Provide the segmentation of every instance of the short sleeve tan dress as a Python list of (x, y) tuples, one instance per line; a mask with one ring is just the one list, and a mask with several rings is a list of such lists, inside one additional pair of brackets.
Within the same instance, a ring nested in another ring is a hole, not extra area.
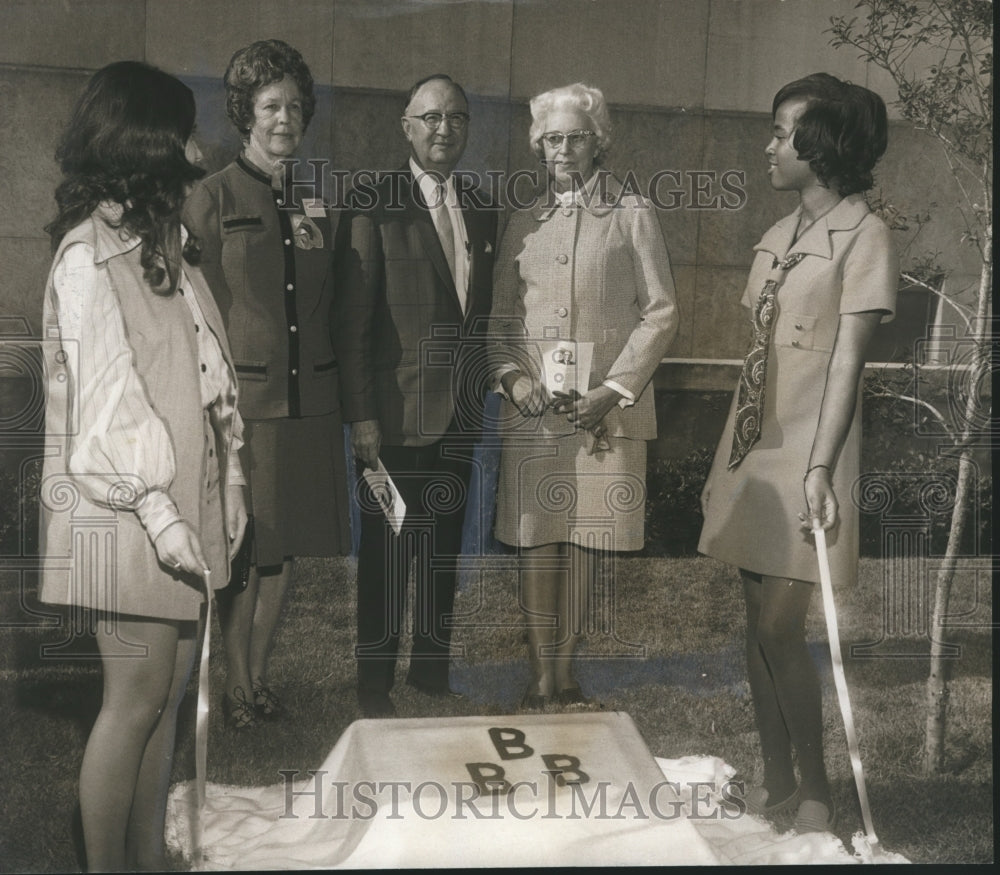
[[(777, 222), (758, 243), (743, 302), (753, 309), (774, 261), (800, 251), (806, 256), (788, 272), (777, 294), (777, 309), (768, 356), (761, 438), (733, 471), (728, 469), (736, 407), (736, 395), (708, 477), (708, 505), (698, 551), (752, 572), (774, 577), (819, 582), (814, 538), (800, 528), (799, 513), (805, 511), (803, 481), (819, 419), (826, 377), (841, 314), (883, 310), (883, 322), (894, 316), (899, 264), (888, 227), (870, 211), (861, 195), (849, 195), (813, 225), (792, 245), (800, 211)], [(851, 491), (860, 473), (861, 427), (861, 392), (848, 436), (831, 474), (840, 507), (838, 524), (827, 536), (833, 579), (848, 584), (856, 579), (859, 550), (859, 516)]]

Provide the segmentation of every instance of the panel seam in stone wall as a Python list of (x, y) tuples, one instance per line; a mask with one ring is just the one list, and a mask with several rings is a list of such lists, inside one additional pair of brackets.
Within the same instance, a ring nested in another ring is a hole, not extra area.
[(0, 72), (5, 71), (56, 74), (81, 74), (89, 76), (96, 72), (98, 68), (76, 67), (67, 67), (48, 65), (35, 65), (22, 63), (0, 62)]

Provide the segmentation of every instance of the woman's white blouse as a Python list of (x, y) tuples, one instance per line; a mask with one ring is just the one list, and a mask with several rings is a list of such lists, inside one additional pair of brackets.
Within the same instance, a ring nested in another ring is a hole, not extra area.
[[(173, 446), (164, 423), (150, 405), (144, 385), (134, 367), (133, 357), (114, 290), (99, 278), (93, 247), (80, 242), (67, 248), (52, 273), (62, 343), (76, 346), (66, 365), (76, 364), (74, 395), (76, 401), (78, 430), (72, 442), (69, 459), (69, 472), (79, 475), (80, 489), (98, 501), (123, 474), (138, 478), (148, 487), (146, 496), (135, 509), (152, 542), (167, 527), (181, 518), (168, 492), (177, 470)], [(182, 295), (192, 311), (201, 363), (206, 367), (201, 373), (201, 403), (207, 408), (218, 399), (232, 378), (215, 335), (207, 328), (194, 294)], [(229, 453), (229, 484), (245, 485), (237, 453)], [(182, 273), (178, 289), (184, 289), (188, 278)], [(233, 451), (243, 444), (234, 436)]]

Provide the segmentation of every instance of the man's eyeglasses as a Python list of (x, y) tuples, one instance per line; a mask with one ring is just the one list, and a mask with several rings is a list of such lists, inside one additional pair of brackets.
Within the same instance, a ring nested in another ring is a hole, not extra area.
[(574, 150), (583, 146), (589, 138), (596, 136), (595, 131), (579, 129), (568, 133), (556, 132), (549, 132), (542, 134), (541, 139), (547, 146), (554, 150), (561, 148), (565, 140), (568, 144), (570, 149)]
[(469, 122), (470, 116), (464, 112), (443, 113), (437, 112), (428, 112), (418, 116), (403, 116), (406, 118), (414, 120), (419, 120), (431, 131), (437, 130), (440, 126), (442, 122), (446, 122), (449, 128), (457, 130), (461, 130), (465, 129)]

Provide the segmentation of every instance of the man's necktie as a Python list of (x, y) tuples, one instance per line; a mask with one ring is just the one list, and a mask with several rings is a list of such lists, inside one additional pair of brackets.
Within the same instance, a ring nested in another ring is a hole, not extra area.
[(776, 310), (776, 294), (788, 271), (805, 256), (800, 252), (791, 255), (781, 261), (776, 260), (765, 282), (753, 315), (753, 334), (750, 347), (744, 362), (738, 386), (738, 398), (731, 454), (728, 465), (729, 469), (736, 467), (760, 438), (763, 415), (767, 359)]
[(447, 205), (447, 185), (440, 182), (438, 189), (439, 228), (442, 245), (454, 283), (458, 286), (455, 257), (455, 235), (450, 210)]

